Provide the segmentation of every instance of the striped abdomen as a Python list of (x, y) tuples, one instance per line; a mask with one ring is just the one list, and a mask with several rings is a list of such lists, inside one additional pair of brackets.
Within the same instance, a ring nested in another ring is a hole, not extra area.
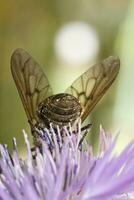
[(71, 95), (65, 93), (61, 93), (61, 94), (54, 95), (47, 98), (39, 105), (38, 110), (38, 115), (39, 117), (45, 124), (47, 127), (52, 122), (57, 125), (62, 126), (67, 125), (70, 121), (71, 125), (77, 118), (81, 116), (82, 108), (78, 100), (78, 99)]

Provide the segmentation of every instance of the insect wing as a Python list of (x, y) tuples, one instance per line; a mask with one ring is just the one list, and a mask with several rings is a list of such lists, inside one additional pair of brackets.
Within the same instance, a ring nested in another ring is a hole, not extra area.
[(105, 93), (111, 85), (116, 77), (119, 71), (120, 63), (119, 58), (115, 56), (110, 56), (101, 62), (91, 67), (75, 81), (74, 82), (65, 92), (71, 94), (77, 98), (78, 98), (83, 108), (82, 117), (81, 115), (82, 122), (87, 117), (97, 103)]
[(41, 102), (47, 97), (52, 95), (52, 90), (47, 79), (39, 65), (34, 61), (34, 60), (25, 50), (21, 49), (16, 49), (18, 50), (15, 50), (11, 58), (11, 69), (14, 80), (20, 96), (27, 115), (30, 124), (33, 124), (38, 120), (36, 112), (39, 104)]

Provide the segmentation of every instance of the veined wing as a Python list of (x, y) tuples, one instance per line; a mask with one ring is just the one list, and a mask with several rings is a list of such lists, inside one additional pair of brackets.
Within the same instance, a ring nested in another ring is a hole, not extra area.
[(118, 57), (114, 56), (110, 56), (101, 62), (91, 67), (75, 81), (74, 82), (65, 92), (71, 94), (77, 98), (78, 98), (80, 102), (83, 107), (83, 112), (81, 117), (83, 122), (89, 114), (97, 103), (105, 93), (111, 85), (115, 79), (119, 71), (120, 63), (120, 61)]
[(52, 95), (52, 90), (50, 86), (47, 78), (40, 67), (34, 60), (25, 50), (21, 49), (16, 49), (18, 50), (15, 50), (11, 58), (11, 69), (14, 80), (20, 96), (27, 115), (30, 124), (35, 124), (35, 123), (38, 119), (36, 112), (39, 104), (47, 97)]

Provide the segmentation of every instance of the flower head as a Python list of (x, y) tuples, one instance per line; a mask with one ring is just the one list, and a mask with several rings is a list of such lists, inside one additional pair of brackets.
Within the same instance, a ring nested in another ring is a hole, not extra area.
[(26, 133), (24, 131), (24, 137), (27, 147), (27, 159), (25, 160), (20, 159), (17, 150), (16, 140), (14, 138), (13, 143), (14, 151), (12, 156), (10, 156), (6, 146), (1, 145), (0, 148), (1, 153), (0, 166), (0, 200), (72, 200), (119, 200), (132, 199), (130, 196), (134, 191), (134, 142), (132, 142), (125, 148), (123, 152), (118, 155), (113, 155), (112, 152), (116, 142), (117, 138), (112, 139), (111, 135), (106, 135), (102, 127), (100, 130), (100, 140), (99, 151), (96, 157), (93, 153), (91, 145), (86, 144), (86, 150), (81, 151), (78, 146), (80, 138), (80, 134), (70, 134), (66, 128), (66, 137), (63, 143), (59, 143), (56, 139), (57, 135), (53, 128), (53, 143), (54, 147), (50, 150), (48, 145), (44, 140), (42, 143), (42, 154), (37, 147), (35, 159), (33, 159), (32, 152)]

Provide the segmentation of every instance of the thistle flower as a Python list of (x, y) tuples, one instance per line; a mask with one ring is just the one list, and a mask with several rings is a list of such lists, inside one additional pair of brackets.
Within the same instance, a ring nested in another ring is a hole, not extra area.
[[(105, 133), (101, 127), (100, 132), (100, 141), (98, 154), (94, 156), (91, 145), (87, 144), (85, 150), (81, 151), (78, 146), (80, 139), (80, 128), (76, 134), (70, 134), (68, 130), (65, 128), (66, 136), (64, 142), (60, 141), (57, 141), (57, 133), (55, 133), (55, 129), (52, 129), (53, 141), (53, 147), (50, 153), (50, 149), (47, 142), (43, 141), (42, 144), (42, 154), (37, 147), (35, 159), (33, 159), (30, 144), (26, 134), (24, 131), (24, 137), (27, 147), (27, 159), (25, 160), (20, 159), (18, 154), (16, 140), (13, 138), (13, 155), (10, 156), (6, 146), (1, 145), (0, 148), (1, 153), (0, 166), (0, 200), (73, 200), (121, 200), (132, 199), (131, 195), (133, 194), (134, 190), (134, 142), (132, 142), (118, 155), (113, 155), (113, 149), (116, 143), (117, 137), (113, 138)], [(60, 140), (60, 133), (58, 129), (59, 136)]]

